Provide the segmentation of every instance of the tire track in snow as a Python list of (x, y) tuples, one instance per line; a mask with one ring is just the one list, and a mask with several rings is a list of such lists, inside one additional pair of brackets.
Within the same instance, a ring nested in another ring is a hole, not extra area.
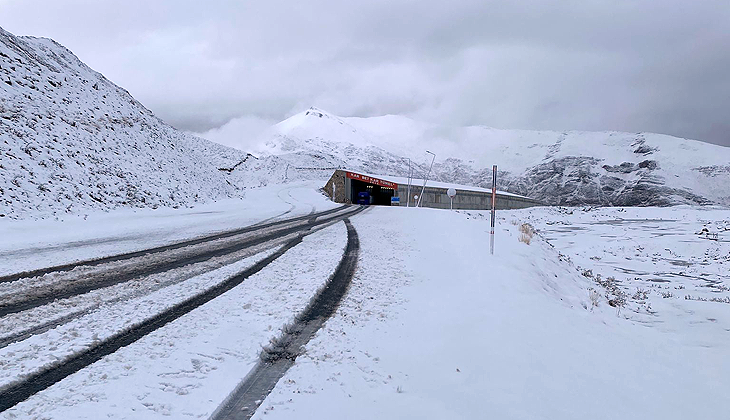
[(357, 232), (348, 219), (344, 219), (348, 233), (348, 242), (342, 258), (337, 268), (326, 284), (316, 295), (304, 311), (298, 315), (295, 322), (285, 328), (282, 336), (262, 351), (259, 362), (211, 416), (211, 420), (238, 420), (251, 418), (267, 396), (294, 363), (304, 346), (334, 313), (348, 289), (355, 272), (360, 248)]
[[(265, 219), (258, 223), (259, 224), (263, 224), (271, 220), (273, 220), (277, 218), (285, 216), (287, 214), (291, 213), (296, 207), (294, 204), (288, 201), (281, 197), (281, 192), (285, 190), (279, 190), (281, 191), (277, 192), (277, 197), (286, 203), (290, 205), (290, 208), (286, 211), (278, 215)], [(309, 214), (314, 213), (315, 209), (313, 206), (311, 213)]]
[[(147, 255), (173, 250), (219, 239), (223, 239), (240, 234), (252, 232), (261, 229), (274, 227), (288, 223), (304, 220), (311, 218), (312, 213), (305, 215), (264, 224), (260, 223), (234, 230), (221, 232), (175, 243), (121, 254), (68, 263), (59, 265), (0, 276), (0, 283), (12, 282), (22, 279), (42, 276), (48, 273), (70, 271), (77, 267), (91, 267), (107, 263), (121, 261)], [(317, 218), (323, 216), (345, 209), (348, 206), (344, 205), (335, 208), (316, 213)], [(279, 217), (292, 210), (290, 210), (275, 217)]]
[[(230, 244), (200, 251), (192, 250), (191, 254), (177, 256), (167, 259), (163, 258), (126, 268), (113, 267), (105, 272), (98, 273), (87, 279), (69, 280), (67, 284), (58, 283), (35, 289), (20, 299), (9, 299), (4, 303), (0, 304), (0, 317), (45, 305), (57, 300), (68, 298), (142, 277), (165, 272), (189, 265), (208, 260), (265, 243), (321, 223), (326, 223), (326, 219), (317, 223), (315, 218), (322, 217), (322, 212), (313, 216), (309, 215), (287, 220), (283, 223), (277, 223), (274, 227), (284, 224), (302, 222), (306, 219), (306, 224), (298, 224), (291, 227), (287, 227)], [(270, 227), (261, 226), (250, 230), (254, 231)], [(128, 260), (134, 257), (127, 257), (122, 260)], [(163, 251), (157, 251), (152, 254), (156, 254)], [(100, 265), (95, 263), (90, 266)], [(333, 212), (329, 211), (325, 216)]]
[[(256, 263), (242, 272), (223, 281), (201, 293), (185, 300), (156, 315), (145, 320), (126, 330), (117, 333), (91, 347), (42, 370), (0, 389), (0, 413), (8, 409), (97, 361), (121, 348), (131, 344), (152, 332), (170, 323), (237, 286), (247, 278), (263, 269), (290, 249), (300, 243), (303, 237), (314, 232), (311, 229), (285, 244), (280, 250)], [(354, 230), (347, 219), (363, 211), (367, 207), (360, 207), (355, 210), (317, 224), (328, 226), (344, 219), (348, 226), (348, 242), (346, 256), (350, 248), (350, 230)], [(328, 291), (332, 279), (318, 296), (332, 294)], [(335, 274), (340, 271), (341, 262)], [(327, 317), (335, 310), (335, 305)], [(342, 291), (343, 295), (349, 282)], [(335, 303), (339, 303), (340, 296)]]
[[(89, 304), (85, 305), (83, 301), (74, 303), (74, 307), (80, 309), (61, 316), (54, 315), (46, 316), (39, 314), (23, 319), (33, 319), (32, 323), (26, 322), (24, 327), (12, 330), (0, 336), (0, 349), (16, 342), (22, 341), (34, 335), (41, 334), (56, 327), (72, 321), (92, 312), (103, 306), (131, 300), (186, 281), (192, 278), (220, 268), (244, 258), (250, 257), (282, 245), (290, 240), (292, 235), (275, 239), (258, 246), (251, 247), (219, 258), (212, 264), (202, 263), (206, 265), (199, 268), (195, 267), (190, 268), (185, 267), (183, 272), (166, 279), (160, 279), (152, 277), (144, 278), (151, 281), (145, 286), (139, 287), (132, 287), (120, 293), (111, 293), (111, 298), (106, 294), (102, 296), (87, 296)], [(1, 329), (7, 318), (2, 318), (0, 324)], [(169, 277), (170, 272), (162, 273)]]

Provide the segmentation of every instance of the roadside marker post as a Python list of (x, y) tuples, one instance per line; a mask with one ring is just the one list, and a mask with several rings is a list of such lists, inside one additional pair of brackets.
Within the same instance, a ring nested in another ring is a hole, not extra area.
[(411, 162), (410, 158), (408, 158), (409, 164), (409, 169), (408, 176), (407, 181), (408, 179), (406, 198), (407, 196), (407, 203), (406, 207), (410, 207), (410, 198), (412, 179), (412, 173)]
[(491, 220), (490, 243), (490, 252), (493, 256), (494, 252), (494, 239), (495, 227), (496, 195), (496, 185), (497, 169), (497, 165), (493, 165), (493, 173), (492, 192), (491, 215)]

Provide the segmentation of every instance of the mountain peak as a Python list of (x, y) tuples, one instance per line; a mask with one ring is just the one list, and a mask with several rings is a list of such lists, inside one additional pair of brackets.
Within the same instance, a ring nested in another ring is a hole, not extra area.
[(321, 109), (315, 107), (311, 107), (305, 111), (298, 113), (279, 123), (275, 126), (278, 132), (286, 135), (293, 131), (306, 130), (320, 130), (324, 127), (329, 127), (333, 129), (345, 128), (349, 131), (355, 132), (355, 129), (348, 124), (341, 118)]
[(316, 107), (311, 107), (303, 113), (305, 117), (313, 117), (325, 119), (330, 119), (339, 122), (340, 124), (344, 124), (341, 118), (333, 114)]

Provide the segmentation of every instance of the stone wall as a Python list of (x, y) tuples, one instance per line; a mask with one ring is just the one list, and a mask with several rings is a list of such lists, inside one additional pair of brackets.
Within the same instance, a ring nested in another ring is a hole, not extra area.
[(323, 189), (328, 196), (332, 199), (333, 192), (333, 188), (336, 195), (334, 201), (338, 203), (351, 204), (351, 200), (347, 195), (345, 183), (345, 172), (341, 170), (336, 170), (332, 177), (327, 182)]

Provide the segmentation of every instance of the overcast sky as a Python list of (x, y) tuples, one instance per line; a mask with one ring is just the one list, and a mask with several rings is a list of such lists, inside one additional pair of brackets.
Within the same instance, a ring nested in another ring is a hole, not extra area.
[(0, 0), (0, 26), (15, 34), (51, 37), (69, 48), (86, 63), (126, 89), (160, 117), (180, 129), (204, 132), (234, 119), (252, 131), (314, 105), (341, 116), (372, 116), (396, 113), (431, 122), (458, 125), (487, 125), (500, 128), (650, 131), (730, 145), (730, 1), (724, 0), (429, 1), (366, 0), (246, 1), (206, 1)]

